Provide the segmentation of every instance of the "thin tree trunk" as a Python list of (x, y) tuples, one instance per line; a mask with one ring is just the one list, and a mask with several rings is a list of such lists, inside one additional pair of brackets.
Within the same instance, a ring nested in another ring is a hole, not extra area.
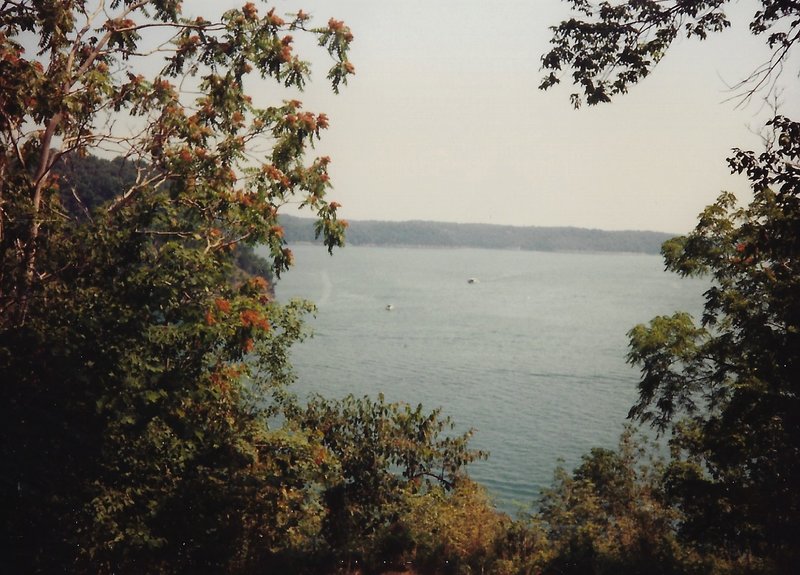
[(20, 325), (24, 324), (29, 300), (29, 296), (35, 274), (36, 254), (36, 246), (39, 235), (41, 220), (40, 212), (43, 192), (52, 163), (52, 152), (50, 147), (56, 130), (62, 118), (60, 111), (51, 118), (42, 137), (39, 167), (33, 179), (34, 189), (31, 211), (31, 221), (27, 241), (25, 246), (22, 267), (22, 275), (17, 293), (17, 303), (15, 313), (15, 324)]
[[(28, 235), (28, 240), (25, 246), (20, 280), (16, 296), (16, 307), (14, 315), (16, 325), (24, 324), (29, 302), (29, 297), (35, 274), (36, 260), (36, 245), (39, 235), (41, 223), (40, 211), (43, 192), (53, 161), (51, 146), (54, 135), (62, 119), (62, 113), (58, 112), (49, 121), (42, 137), (39, 167), (33, 179), (34, 189), (32, 205), (31, 222)], [(74, 74), (67, 74), (74, 81), (87, 71), (112, 36), (109, 29), (95, 45), (92, 52)], [(80, 42), (76, 41), (69, 54), (66, 66), (67, 71), (71, 71)], [(141, 0), (128, 8), (123, 12), (123, 16), (147, 4), (150, 0)], [(69, 91), (72, 82), (65, 82), (62, 91), (62, 95), (66, 95)], [(88, 25), (78, 34), (78, 39), (89, 29)]]

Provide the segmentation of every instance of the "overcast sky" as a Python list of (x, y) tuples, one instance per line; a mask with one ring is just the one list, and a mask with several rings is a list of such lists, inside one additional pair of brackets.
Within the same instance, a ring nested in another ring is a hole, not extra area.
[[(520, 225), (588, 227), (613, 230), (642, 229), (684, 233), (693, 228), (698, 213), (723, 190), (746, 192), (746, 180), (729, 175), (725, 160), (732, 147), (759, 149), (760, 140), (754, 133), (769, 114), (758, 101), (737, 110), (728, 88), (767, 58), (763, 40), (751, 37), (745, 27), (757, 5), (751, 1), (733, 2), (734, 29), (704, 42), (680, 41), (648, 79), (612, 104), (573, 111), (568, 101), (569, 86), (543, 93), (536, 88), (541, 78), (539, 58), (548, 49), (549, 27), (569, 15), (561, 0), (373, 0), (301, 1), (277, 0), (279, 13), (305, 8), (321, 26), (332, 16), (347, 22), (355, 36), (351, 57), (357, 74), (339, 96), (329, 95), (324, 81), (326, 58), (318, 59), (315, 82), (300, 98), (309, 110), (329, 113), (332, 125), (316, 152), (333, 157), (331, 172), (335, 188), (330, 196), (344, 205), (340, 213), (347, 219), (407, 220), (411, 219)], [(783, 114), (799, 116), (797, 66), (780, 79), (786, 87)], [(255, 87), (257, 101), (265, 105), (286, 96), (277, 88), (266, 84)], [(184, 15), (221, 6), (221, 2), (195, 0), (184, 3)]]

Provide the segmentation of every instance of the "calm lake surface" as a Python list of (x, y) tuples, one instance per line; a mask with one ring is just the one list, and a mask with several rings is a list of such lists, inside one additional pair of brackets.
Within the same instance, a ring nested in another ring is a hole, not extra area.
[(650, 255), (553, 253), (516, 251), (349, 247), (334, 252), (333, 258), (320, 246), (293, 246), (297, 265), (278, 282), (277, 296), (282, 301), (296, 296), (314, 301), (318, 307), (316, 318), (308, 318), (315, 336), (294, 348), (293, 359), (298, 380), (294, 390), (302, 397), (315, 392), (331, 398), (384, 394), (389, 400), (442, 408), (462, 429), (473, 427), (476, 431), (472, 446), (490, 451), (489, 461), (471, 465), (469, 474), (489, 488), (499, 507), (510, 512), (537, 499), (541, 489), (549, 485), (559, 460), (571, 470), (592, 446), (615, 447), (628, 409), (636, 399), (637, 370), (626, 364), (627, 330), (656, 316), (684, 309), (699, 318), (706, 281), (683, 279), (663, 271), (662, 258)]

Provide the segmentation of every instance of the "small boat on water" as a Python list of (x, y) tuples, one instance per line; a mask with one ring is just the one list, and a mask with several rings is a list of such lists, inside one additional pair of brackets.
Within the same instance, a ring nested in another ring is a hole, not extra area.
[(394, 305), (392, 304), (387, 304), (385, 308), (388, 311), (392, 311), (394, 309)]
[(479, 283), (479, 280), (477, 278), (471, 277), (473, 278), (469, 278), (467, 281), (468, 284), (474, 284)]

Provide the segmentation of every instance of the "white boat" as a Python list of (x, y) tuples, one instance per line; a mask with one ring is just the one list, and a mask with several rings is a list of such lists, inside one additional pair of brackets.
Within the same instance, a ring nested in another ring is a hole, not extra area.
[(385, 308), (388, 311), (390, 311), (394, 309), (394, 305), (392, 304), (387, 304)]
[(473, 278), (470, 278), (466, 281), (470, 284), (474, 284), (479, 283), (479, 280), (477, 278), (471, 277)]

